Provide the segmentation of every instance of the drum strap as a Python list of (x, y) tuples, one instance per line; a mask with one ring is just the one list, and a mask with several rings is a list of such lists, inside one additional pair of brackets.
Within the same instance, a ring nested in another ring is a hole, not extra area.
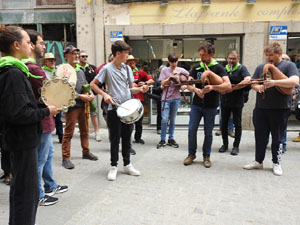
[[(125, 64), (126, 68), (127, 76), (128, 80), (127, 78), (129, 89), (130, 89), (130, 80), (128, 66), (126, 65)], [(131, 91), (130, 90), (131, 95), (131, 98), (133, 98), (133, 95)]]

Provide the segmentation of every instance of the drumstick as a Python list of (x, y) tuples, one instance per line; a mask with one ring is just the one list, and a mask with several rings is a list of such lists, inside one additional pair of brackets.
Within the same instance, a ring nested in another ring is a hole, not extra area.
[(131, 110), (115, 102), (112, 103), (117, 106), (127, 110), (129, 111)]

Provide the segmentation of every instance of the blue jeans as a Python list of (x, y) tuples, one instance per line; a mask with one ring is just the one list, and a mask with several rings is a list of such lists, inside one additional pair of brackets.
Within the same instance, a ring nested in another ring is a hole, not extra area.
[(212, 132), (214, 127), (214, 123), (215, 117), (217, 110), (216, 108), (205, 108), (193, 105), (192, 106), (190, 112), (190, 117), (188, 131), (188, 148), (189, 154), (196, 154), (197, 144), (197, 133), (200, 121), (201, 121), (202, 117), (204, 117), (204, 133), (205, 135), (202, 149), (203, 153), (203, 155), (210, 155), (211, 151), (211, 147), (213, 139), (213, 135)]
[[(161, 112), (162, 119), (161, 124), (161, 140), (166, 140), (167, 126), (169, 121), (170, 121), (169, 126), (169, 140), (172, 139), (174, 139), (175, 121), (180, 101), (180, 99), (174, 99), (172, 100), (167, 100), (165, 104), (164, 111)], [(162, 108), (163, 110), (163, 105), (165, 101), (162, 101)]]
[(40, 143), (38, 147), (38, 176), (39, 180), (40, 198), (43, 198), (45, 195), (44, 191), (42, 187), (42, 177), (44, 181), (44, 187), (46, 191), (50, 191), (57, 187), (58, 186), (55, 181), (53, 177), (52, 168), (52, 160), (54, 151), (52, 137), (51, 131), (50, 133), (44, 133), (41, 135), (41, 139)]

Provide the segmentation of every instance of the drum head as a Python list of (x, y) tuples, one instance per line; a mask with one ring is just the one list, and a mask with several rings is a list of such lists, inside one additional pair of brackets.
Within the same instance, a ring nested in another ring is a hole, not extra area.
[(58, 78), (62, 78), (67, 77), (70, 84), (71, 83), (76, 84), (77, 80), (77, 75), (75, 69), (69, 64), (62, 64), (58, 66), (56, 71), (56, 75)]
[(131, 115), (133, 113), (140, 107), (141, 103), (139, 100), (135, 99), (131, 99), (121, 104), (124, 107), (118, 107), (117, 112), (117, 114), (121, 117), (125, 117)]
[(47, 106), (51, 105), (55, 105), (59, 110), (61, 110), (65, 111), (66, 109), (67, 108), (76, 104), (75, 100), (76, 96), (76, 93), (73, 86), (65, 79), (51, 79), (53, 80), (48, 80), (44, 83), (42, 88), (41, 91), (41, 99)]

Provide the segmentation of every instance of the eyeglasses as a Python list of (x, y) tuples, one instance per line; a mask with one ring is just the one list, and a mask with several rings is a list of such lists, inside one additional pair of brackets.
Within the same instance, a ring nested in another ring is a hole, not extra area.
[(79, 57), (85, 58), (88, 58), (88, 55), (83, 55)]

